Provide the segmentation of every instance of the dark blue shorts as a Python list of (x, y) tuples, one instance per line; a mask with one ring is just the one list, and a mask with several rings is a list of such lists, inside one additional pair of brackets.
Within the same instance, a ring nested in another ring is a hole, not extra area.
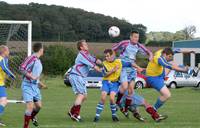
[(160, 76), (153, 77), (149, 76), (147, 78), (147, 82), (150, 86), (154, 88), (158, 91), (160, 92), (161, 89), (165, 86), (164, 83), (164, 78)]
[(0, 98), (5, 97), (7, 97), (6, 88), (5, 86), (0, 86)]

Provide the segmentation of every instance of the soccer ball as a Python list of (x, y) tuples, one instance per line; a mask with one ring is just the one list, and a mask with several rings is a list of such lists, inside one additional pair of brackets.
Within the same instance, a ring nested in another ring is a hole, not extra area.
[(120, 34), (120, 29), (116, 26), (111, 26), (108, 31), (109, 35), (109, 36), (114, 37), (118, 37)]

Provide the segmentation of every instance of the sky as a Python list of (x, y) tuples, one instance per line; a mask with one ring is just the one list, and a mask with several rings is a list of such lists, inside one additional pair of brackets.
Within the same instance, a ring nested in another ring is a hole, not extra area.
[(146, 26), (148, 30), (148, 32), (153, 31), (164, 31), (175, 32), (182, 29), (187, 26), (191, 25), (195, 25), (197, 29), (196, 37), (200, 37), (200, 15), (199, 17), (200, 11), (200, 0), (2, 0), (11, 4), (27, 4), (31, 2), (40, 3), (49, 5), (53, 4), (55, 5), (59, 5), (67, 7), (71, 7), (84, 9), (84, 10), (111, 16), (116, 17), (122, 19), (122, 18), (133, 24), (142, 24)]

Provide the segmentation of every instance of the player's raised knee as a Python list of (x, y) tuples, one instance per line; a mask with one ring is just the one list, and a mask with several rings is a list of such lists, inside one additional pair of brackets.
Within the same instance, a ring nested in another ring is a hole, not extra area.
[(170, 92), (165, 94), (165, 98), (167, 99), (171, 98), (171, 93)]

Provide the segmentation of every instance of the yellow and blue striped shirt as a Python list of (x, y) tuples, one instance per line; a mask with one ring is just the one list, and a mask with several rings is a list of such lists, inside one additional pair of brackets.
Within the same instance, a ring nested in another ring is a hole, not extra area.
[(164, 68), (167, 68), (172, 69), (172, 65), (166, 61), (166, 59), (161, 55), (163, 50), (162, 48), (161, 50), (159, 50), (156, 52), (155, 53), (152, 61), (149, 62), (147, 67), (146, 70), (146, 75), (149, 76), (160, 76), (165, 74)]
[(13, 79), (15, 79), (15, 75), (12, 73), (8, 67), (8, 59), (6, 58), (2, 58), (4, 57), (0, 56), (0, 86), (4, 86), (5, 84), (6, 74)]

